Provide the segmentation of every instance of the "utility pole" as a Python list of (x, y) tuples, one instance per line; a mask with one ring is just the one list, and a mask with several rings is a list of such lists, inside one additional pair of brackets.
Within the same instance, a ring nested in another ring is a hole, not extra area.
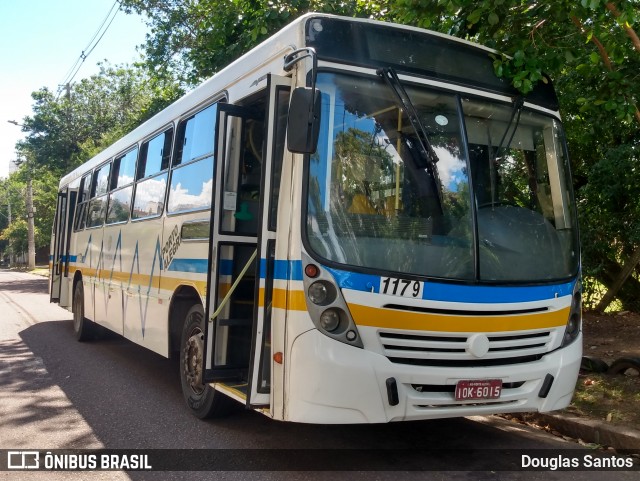
[(32, 183), (31, 173), (28, 165), (28, 176), (26, 198), (27, 215), (28, 235), (28, 270), (35, 270), (35, 238), (34, 215)]
[[(11, 244), (11, 240), (9, 238), (9, 267), (10, 267), (15, 263), (15, 259), (13, 249)], [(12, 222), (11, 200), (7, 198), (8, 210), (8, 226), (10, 226)]]

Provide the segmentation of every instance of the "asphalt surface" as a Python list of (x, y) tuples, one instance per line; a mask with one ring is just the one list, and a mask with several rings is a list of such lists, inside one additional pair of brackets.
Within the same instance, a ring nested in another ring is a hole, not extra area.
[[(256, 412), (241, 410), (223, 419), (204, 421), (194, 418), (185, 408), (179, 386), (177, 361), (166, 359), (114, 335), (100, 341), (80, 343), (73, 338), (70, 312), (49, 303), (46, 278), (0, 269), (0, 449), (68, 449), (91, 448), (126, 449), (188, 449), (221, 450), (233, 458), (228, 471), (206, 472), (89, 472), (26, 473), (0, 472), (0, 479), (130, 479), (134, 480), (179, 479), (399, 479), (590, 479), (640, 479), (638, 471), (598, 472), (594, 470), (544, 471), (520, 471), (522, 454), (553, 456), (581, 448), (577, 444), (565, 441), (540, 431), (495, 417), (440, 420), (378, 425), (332, 426), (275, 422)], [(270, 449), (273, 459), (265, 464), (270, 471), (256, 471), (261, 465), (258, 450)], [(308, 464), (301, 463), (301, 457), (310, 457), (311, 461), (308, 471), (292, 471)], [(204, 457), (221, 451), (202, 451)], [(345, 453), (354, 454), (351, 466)], [(339, 468), (350, 472), (326, 471)]]

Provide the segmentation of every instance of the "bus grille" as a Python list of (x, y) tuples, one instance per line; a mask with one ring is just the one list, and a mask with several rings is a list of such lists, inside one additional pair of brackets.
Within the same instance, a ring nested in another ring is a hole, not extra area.
[(412, 334), (406, 334), (382, 331), (378, 333), (384, 354), (391, 362), (412, 365), (446, 367), (475, 367), (525, 363), (539, 360), (550, 348), (552, 341), (551, 329), (532, 333), (512, 335), (498, 334), (492, 335), (488, 333), (489, 351), (483, 357), (475, 357), (468, 350), (470, 343), (471, 335), (462, 335), (429, 333), (428, 335)]

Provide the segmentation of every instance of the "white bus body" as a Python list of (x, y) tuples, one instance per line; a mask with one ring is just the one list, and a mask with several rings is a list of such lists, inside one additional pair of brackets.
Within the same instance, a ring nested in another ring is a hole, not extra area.
[[(552, 411), (570, 404), (581, 359), (579, 258), (575, 210), (562, 131), (551, 87), (516, 102), (508, 86), (486, 71), (489, 50), (434, 32), (374, 21), (309, 14), (298, 19), (62, 179), (52, 245), (51, 299), (74, 312), (74, 330), (80, 341), (95, 335), (97, 323), (165, 357), (178, 353), (186, 404), (199, 417), (223, 414), (231, 397), (277, 420), (314, 423), (370, 423), (524, 411)], [(291, 91), (317, 82), (321, 103), (317, 147), (311, 154), (293, 153), (285, 146), (301, 117), (287, 120)], [(296, 49), (309, 47), (318, 52), (316, 69), (313, 50), (294, 55), (286, 70), (284, 58)]]

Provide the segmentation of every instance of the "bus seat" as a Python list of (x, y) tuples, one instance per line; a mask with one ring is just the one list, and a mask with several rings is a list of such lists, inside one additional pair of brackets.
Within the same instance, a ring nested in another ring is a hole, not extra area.
[(378, 214), (375, 208), (369, 199), (366, 195), (361, 193), (356, 193), (353, 198), (350, 206), (348, 209), (348, 213), (361, 214)]
[[(396, 196), (387, 196), (384, 201), (383, 212), (386, 216), (390, 217), (396, 215), (397, 211), (396, 210)], [(399, 209), (402, 209), (402, 202), (400, 199), (399, 205)]]

